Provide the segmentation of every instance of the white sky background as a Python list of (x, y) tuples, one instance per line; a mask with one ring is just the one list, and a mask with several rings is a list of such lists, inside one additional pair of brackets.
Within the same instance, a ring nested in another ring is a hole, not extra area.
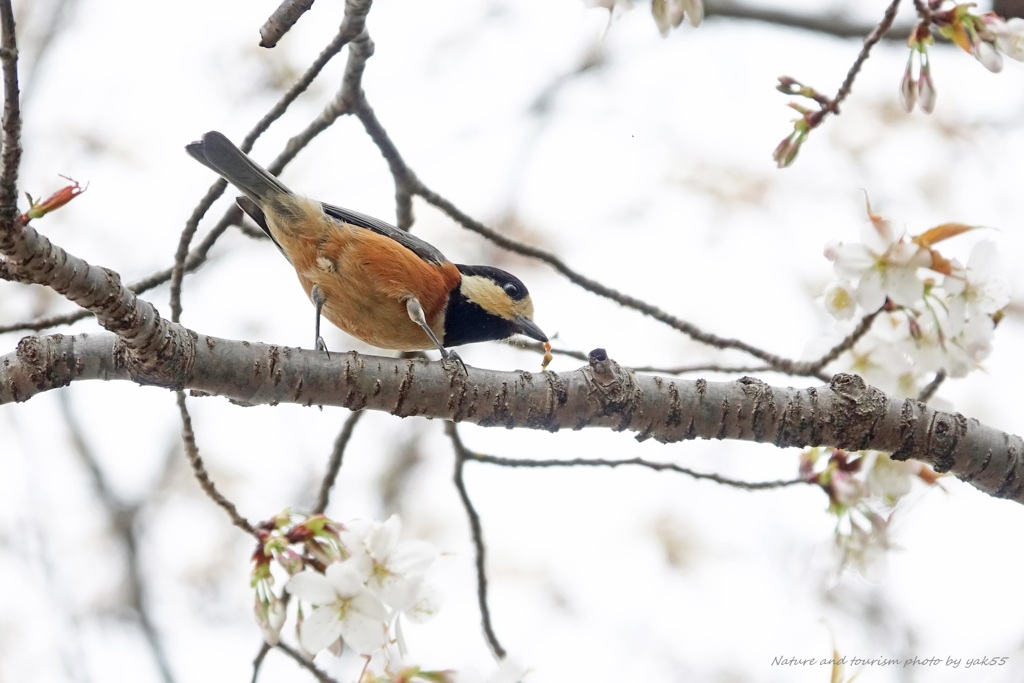
[[(875, 209), (914, 233), (950, 220), (992, 226), (1017, 291), (1021, 290), (1020, 158), (1024, 152), (1024, 65), (1011, 62), (996, 76), (953, 47), (932, 50), (939, 105), (935, 115), (903, 114), (896, 95), (907, 51), (900, 44), (877, 47), (840, 115), (813, 134), (792, 170), (777, 171), (769, 155), (793, 118), (774, 82), (783, 73), (834, 93), (860, 44), (758, 24), (716, 21), (660, 39), (645, 4), (619, 18), (602, 41), (607, 15), (573, 0), (378, 1), (368, 19), (376, 49), (363, 80), (371, 103), (408, 163), (427, 184), (491, 226), (515, 213), (515, 236), (554, 251), (579, 271), (712, 331), (794, 357), (831, 326), (817, 299), (833, 272), (821, 253), (827, 240), (857, 240), (866, 189)], [(1010, 656), (1007, 666), (985, 669), (868, 667), (858, 682), (1019, 681), (1024, 673), (1024, 600), (1017, 589), (1024, 510), (952, 481), (905, 501), (882, 582), (870, 585), (852, 573), (831, 581), (828, 554), (832, 528), (824, 495), (807, 488), (753, 494), (649, 471), (515, 471), (470, 465), (466, 475), (488, 539), (493, 623), (505, 648), (533, 669), (525, 681), (828, 681), (828, 668), (772, 668), (773, 656), (828, 657), (833, 641), (849, 657)], [(248, 680), (259, 643), (248, 586), (250, 542), (197, 490), (180, 451), (173, 393), (121, 383), (87, 382), (0, 411), (0, 681), (158, 681), (148, 650), (125, 612), (120, 546), (73, 449), (60, 401), (67, 400), (115, 491), (128, 503), (145, 502), (141, 554), (151, 610), (178, 681)], [(212, 128), (239, 140), (334, 34), (341, 6), (321, 0), (274, 51), (257, 48), (257, 30), (276, 3), (190, 1), (156, 4), (79, 0), (43, 63), (22, 70), (26, 117), (22, 189), (45, 196), (67, 175), (90, 184), (87, 193), (36, 227), (71, 252), (133, 280), (170, 264), (184, 220), (215, 177), (186, 156), (182, 146)], [(336, 519), (403, 514), (407, 536), (429, 539), (445, 553), (437, 575), (449, 598), (436, 621), (407, 630), (413, 658), (428, 667), (492, 669), (480, 630), (467, 525), (450, 478), (453, 457), (440, 423), (371, 414), (356, 429), (329, 512)], [(251, 521), (308, 505), (346, 411), (288, 406), (243, 409), (219, 399), (190, 399), (199, 445), (215, 482)], [(684, 364), (718, 357), (663, 326), (580, 291), (542, 267), (501, 252), (417, 200), (415, 230), (456, 261), (507, 266), (529, 283), (540, 324), (565, 349), (605, 348), (622, 364)], [(207, 265), (186, 280), (183, 323), (209, 335), (309, 347), (313, 311), (276, 249), (232, 230), (217, 244)], [(752, 481), (795, 476), (798, 452), (733, 442), (693, 442), (666, 447), (603, 431), (552, 435), (463, 427), (464, 439), (477, 451), (519, 457), (649, 457)], [(302, 193), (393, 220), (393, 180), (357, 120), (345, 118), (302, 153), (283, 178)], [(1017, 299), (984, 372), (944, 385), (939, 396), (962, 413), (1018, 434), (1021, 329)], [(341, 56), (257, 146), (253, 156), (266, 163), (333, 96), (345, 58)], [(70, 310), (69, 304), (41, 289), (0, 282), (0, 321)], [(469, 365), (537, 369), (540, 357), (488, 343), (459, 350)], [(22, 56), (34, 55), (32, 37), (49, 19), (45, 2), (21, 0)], [(304, 680), (294, 663), (272, 652), (260, 681)], [(801, 8), (856, 6), (862, 20), (878, 19), (886, 3), (789, 2)], [(382, 482), (395, 468), (412, 468), (397, 500), (381, 503)], [(593, 49), (606, 57), (601, 67), (566, 79)], [(324, 335), (331, 350), (352, 348), (353, 341), (332, 328)], [(976, 235), (948, 245), (964, 262)], [(145, 296), (169, 314), (166, 286)], [(172, 486), (152, 491), (169, 457)], [(0, 335), (0, 354), (11, 351), (22, 334)], [(551, 369), (570, 372), (580, 364), (557, 356)], [(351, 681), (351, 667), (317, 662)], [(229, 204), (223, 199), (203, 229)]]

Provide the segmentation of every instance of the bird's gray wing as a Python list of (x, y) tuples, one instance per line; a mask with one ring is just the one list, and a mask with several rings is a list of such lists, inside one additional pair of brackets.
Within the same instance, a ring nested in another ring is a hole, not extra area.
[(323, 211), (328, 215), (342, 221), (371, 231), (394, 240), (414, 253), (425, 261), (438, 265), (444, 264), (447, 260), (437, 248), (423, 240), (409, 233), (373, 217), (350, 210), (323, 203)]

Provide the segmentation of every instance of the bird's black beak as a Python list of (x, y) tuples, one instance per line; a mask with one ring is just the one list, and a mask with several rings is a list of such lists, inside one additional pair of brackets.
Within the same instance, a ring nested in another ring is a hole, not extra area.
[(519, 332), (540, 342), (548, 342), (548, 338), (534, 322), (524, 316), (520, 315), (515, 317), (514, 322)]

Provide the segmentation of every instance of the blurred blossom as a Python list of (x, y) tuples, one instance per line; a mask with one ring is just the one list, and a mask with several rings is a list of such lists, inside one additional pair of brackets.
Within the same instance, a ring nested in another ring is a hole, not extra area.
[(849, 530), (844, 532), (838, 530), (834, 539), (836, 556), (840, 569), (852, 569), (864, 579), (873, 583), (881, 581), (887, 569), (888, 553), (893, 547), (889, 537), (889, 524), (892, 517), (884, 518), (877, 514), (869, 511), (859, 511), (864, 521), (851, 516)]
[(856, 310), (856, 292), (849, 282), (844, 279), (829, 285), (826, 289), (824, 295), (824, 303), (827, 311), (838, 320), (848, 320), (852, 318)]
[(943, 288), (953, 296), (950, 305), (950, 319), (955, 324), (959, 321), (966, 321), (967, 317), (990, 316), (1008, 305), (1010, 301), (1011, 291), (1009, 283), (1001, 271), (996, 244), (988, 239), (976, 244), (968, 260), (966, 268), (956, 270), (943, 280)]
[(838, 469), (831, 475), (830, 486), (833, 503), (839, 506), (848, 508), (854, 506), (860, 502), (867, 493), (867, 489), (863, 481), (858, 478), (856, 474)]
[[(899, 344), (893, 343), (895, 337), (888, 339), (884, 335), (874, 333), (877, 328), (886, 329), (886, 319), (875, 322), (870, 333), (861, 338), (853, 347), (849, 366), (851, 370), (861, 376), (870, 384), (895, 397), (907, 397), (916, 395), (918, 382), (913, 361)], [(904, 316), (904, 324), (899, 328), (891, 328), (893, 333), (907, 329)]]
[[(1019, 61), (1024, 61), (1024, 18), (1016, 17), (1006, 20), (994, 15), (988, 15), (986, 21), (989, 29), (995, 37), (996, 47), (1006, 56)], [(994, 17), (991, 21), (988, 16)]]
[(984, 317), (977, 317), (971, 319), (952, 341), (952, 346), (955, 351), (950, 354), (950, 361), (947, 366), (949, 375), (953, 377), (964, 377), (972, 371), (979, 368), (981, 363), (991, 354), (994, 337), (994, 324), (990, 318)]
[(894, 505), (910, 491), (913, 480), (918, 474), (922, 466), (919, 462), (914, 460), (902, 461), (893, 460), (887, 453), (877, 453), (866, 470), (866, 483), (870, 495), (881, 498), (887, 505)]
[(897, 504), (910, 492), (915, 478), (929, 485), (934, 485), (938, 478), (931, 469), (917, 461), (896, 462), (885, 454), (872, 451), (850, 452), (839, 449), (815, 448), (803, 451), (800, 461), (800, 476), (807, 481), (818, 484), (829, 497), (829, 511), (837, 520), (828, 562), (835, 570), (852, 569), (869, 581), (878, 581), (883, 577), (889, 552), (895, 547), (891, 541), (890, 531)]

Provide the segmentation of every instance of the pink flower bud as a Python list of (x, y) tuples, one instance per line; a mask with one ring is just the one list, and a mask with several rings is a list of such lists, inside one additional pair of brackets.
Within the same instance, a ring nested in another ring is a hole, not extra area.
[(912, 112), (917, 102), (917, 82), (909, 76), (909, 70), (905, 74), (901, 82), (900, 91), (900, 97), (904, 110), (909, 113)]
[(935, 108), (937, 93), (930, 75), (930, 69), (923, 69), (918, 86), (919, 103), (922, 111), (928, 114), (932, 113)]
[(702, 22), (704, 14), (703, 0), (682, 0), (684, 12), (689, 23), (694, 27), (698, 27)]
[(900, 87), (900, 95), (901, 101), (906, 112), (911, 113), (916, 105), (918, 93), (916, 80), (913, 77), (913, 60), (915, 51), (912, 50), (908, 59)]
[(1000, 72), (1003, 65), (1002, 57), (996, 49), (993, 44), (982, 40), (978, 40), (973, 45), (973, 55), (985, 68), (994, 73)]

